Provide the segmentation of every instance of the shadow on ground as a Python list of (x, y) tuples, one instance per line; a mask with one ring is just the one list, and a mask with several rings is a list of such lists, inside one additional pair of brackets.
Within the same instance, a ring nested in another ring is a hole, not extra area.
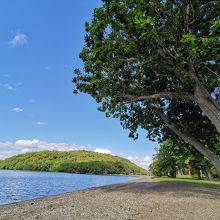
[(143, 178), (142, 180), (135, 182), (126, 183), (111, 185), (113, 186), (105, 186), (101, 188), (106, 192), (118, 192), (125, 192), (138, 194), (141, 193), (141, 194), (162, 195), (164, 194), (169, 195), (176, 197), (191, 197), (195, 198), (195, 197), (199, 198), (220, 199), (220, 191), (217, 189), (213, 188), (208, 188), (201, 186), (194, 186), (186, 183), (172, 182), (156, 182), (151, 178)]

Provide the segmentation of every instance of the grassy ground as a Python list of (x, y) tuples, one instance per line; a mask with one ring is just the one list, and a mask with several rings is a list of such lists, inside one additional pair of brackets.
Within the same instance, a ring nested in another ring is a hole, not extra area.
[(207, 180), (200, 180), (192, 178), (171, 178), (165, 177), (162, 177), (158, 178), (154, 178), (154, 181), (157, 182), (172, 182), (184, 184), (188, 184), (193, 186), (205, 188), (214, 189), (220, 190), (220, 180), (209, 181)]

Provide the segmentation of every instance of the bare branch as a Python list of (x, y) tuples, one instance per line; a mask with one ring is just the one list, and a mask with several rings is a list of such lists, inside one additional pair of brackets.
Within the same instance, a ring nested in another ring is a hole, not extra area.
[(205, 66), (206, 69), (210, 71), (208, 72), (210, 72), (216, 76), (219, 77), (220, 75), (216, 72), (212, 71), (209, 67)]
[(220, 46), (220, 42), (214, 42), (213, 45), (216, 46)]

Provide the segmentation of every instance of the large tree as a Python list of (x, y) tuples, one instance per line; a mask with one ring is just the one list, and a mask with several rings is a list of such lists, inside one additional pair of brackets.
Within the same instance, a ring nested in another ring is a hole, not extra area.
[[(172, 114), (167, 112), (172, 103), (189, 103), (196, 108), (200, 108), (203, 112), (194, 109), (203, 120), (207, 116), (219, 133), (220, 131), (220, 115), (218, 79), (219, 57), (219, 33), (220, 25), (219, 14), (220, 6), (219, 1), (193, 1), (185, 0), (179, 1), (147, 0), (103, 0), (103, 7), (95, 9), (92, 21), (86, 25), (85, 45), (80, 55), (84, 64), (84, 72), (76, 68), (73, 81), (76, 85), (76, 92), (81, 91), (89, 94), (102, 104), (101, 111), (107, 111), (107, 115), (112, 115), (120, 118), (125, 127), (131, 130), (132, 135), (139, 125), (147, 130), (150, 137), (155, 137), (161, 134), (164, 127), (168, 127), (178, 136), (195, 147), (198, 151), (209, 158), (218, 169), (220, 174), (220, 161), (218, 155), (204, 145), (203, 140), (187, 131), (182, 125), (178, 124), (178, 111), (180, 111), (179, 105), (172, 109)], [(209, 129), (209, 133), (214, 133), (216, 139), (216, 132), (211, 125), (207, 127), (204, 122), (202, 130)], [(188, 115), (186, 110), (183, 115)]]
[(220, 107), (218, 103), (218, 97), (219, 93), (218, 84), (219, 53), (220, 49), (219, 35), (220, 25), (219, 15), (220, 7), (220, 1), (215, 1), (203, 0), (199, 1), (183, 0), (169, 0), (165, 1), (161, 0), (103, 0), (103, 6), (94, 11), (92, 22), (86, 24), (85, 46), (80, 55), (84, 63), (85, 74), (76, 71), (77, 75), (74, 80), (79, 90), (89, 93), (99, 101), (105, 99), (109, 102), (117, 100), (140, 101), (162, 98), (177, 99), (185, 99), (190, 100), (198, 104), (202, 110), (212, 122), (220, 133)]

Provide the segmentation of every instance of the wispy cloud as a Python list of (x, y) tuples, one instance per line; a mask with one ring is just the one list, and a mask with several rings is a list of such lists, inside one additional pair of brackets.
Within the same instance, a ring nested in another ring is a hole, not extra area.
[(37, 121), (36, 124), (40, 126), (47, 124), (46, 123), (42, 121)]
[(14, 109), (13, 107), (13, 111), (17, 112), (18, 113), (23, 112), (23, 109), (19, 107), (15, 107)]
[(17, 32), (10, 42), (9, 43), (11, 46), (16, 47), (22, 46), (26, 44), (27, 44), (28, 40), (27, 34), (26, 36), (24, 33)]
[(0, 86), (4, 89), (12, 91), (15, 90), (15, 87), (10, 84), (6, 83), (4, 84), (0, 84)]
[(0, 160), (6, 159), (7, 158), (13, 155), (11, 151), (9, 151), (3, 150), (2, 152), (0, 148)]
[(6, 78), (10, 78), (10, 75), (8, 74), (3, 74), (2, 76)]
[(29, 102), (32, 103), (36, 103), (36, 100), (34, 99), (30, 99)]
[(12, 83), (0, 83), (0, 88), (10, 91), (15, 91), (16, 90), (24, 84), (21, 82), (17, 82), (19, 83), (10, 84)]
[(17, 85), (18, 87), (23, 85), (23, 82), (18, 82)]
[(152, 162), (152, 157), (148, 156), (142, 157), (134, 156), (130, 156), (128, 157), (127, 158), (127, 159), (141, 167), (146, 168), (144, 169), (148, 169), (149, 166)]

